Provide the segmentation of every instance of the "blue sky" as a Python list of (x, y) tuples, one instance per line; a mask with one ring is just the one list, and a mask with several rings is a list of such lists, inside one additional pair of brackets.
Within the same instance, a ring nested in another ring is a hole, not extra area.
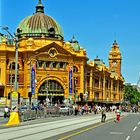
[[(138, 78), (140, 70), (140, 65), (139, 61), (140, 57), (140, 10), (140, 0), (42, 0), (42, 2), (45, 7), (45, 14), (49, 15), (55, 19), (61, 26), (64, 33), (64, 37), (65, 41), (70, 40), (74, 34), (80, 45), (86, 49), (88, 58), (92, 61), (97, 56), (104, 61), (108, 67), (108, 54), (115, 39), (118, 43), (122, 54), (122, 74), (127, 82), (132, 83), (137, 83)], [(22, 19), (29, 15), (32, 15), (35, 11), (35, 7), (39, 0), (1, 0), (1, 11), (1, 15), (0, 24), (4, 26), (8, 26), (11, 33), (15, 32), (16, 28)]]

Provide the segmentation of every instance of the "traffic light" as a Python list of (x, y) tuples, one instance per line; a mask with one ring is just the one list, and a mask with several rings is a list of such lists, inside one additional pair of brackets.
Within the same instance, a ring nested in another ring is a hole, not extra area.
[(19, 28), (17, 28), (17, 34), (16, 34), (18, 38), (18, 39), (22, 37), (21, 36), (22, 30)]
[(28, 92), (28, 97), (32, 97), (32, 93), (30, 92)]

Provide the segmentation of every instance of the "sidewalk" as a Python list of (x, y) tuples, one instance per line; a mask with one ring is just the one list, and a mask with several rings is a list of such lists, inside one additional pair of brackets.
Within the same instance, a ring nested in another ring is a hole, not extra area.
[[(94, 113), (90, 113), (90, 114), (79, 115), (75, 116), (75, 115), (68, 116), (54, 117), (40, 118), (36, 118), (38, 119), (27, 121), (21, 122), (19, 126), (28, 125), (37, 124), (47, 122), (52, 122), (56, 121), (69, 119), (73, 118), (77, 118), (80, 117), (78, 118), (89, 116), (93, 116), (94, 117), (99, 116), (99, 118), (101, 118), (101, 114), (97, 114), (95, 115)], [(0, 129), (5, 128), (9, 127), (8, 126), (4, 126), (4, 123), (5, 125), (8, 121), (8, 118), (7, 120), (5, 119), (4, 121), (4, 118), (0, 118)], [(114, 112), (108, 112), (107, 115), (107, 120), (114, 119), (116, 116)], [(124, 112), (121, 116), (125, 115), (125, 114)]]
[(0, 111), (0, 118), (4, 116), (4, 113)]

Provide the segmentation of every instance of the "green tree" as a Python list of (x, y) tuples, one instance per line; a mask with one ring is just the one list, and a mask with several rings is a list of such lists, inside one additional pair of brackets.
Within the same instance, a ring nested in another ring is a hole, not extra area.
[(132, 104), (138, 104), (138, 103), (140, 100), (140, 93), (137, 89), (137, 88), (131, 85), (125, 85), (124, 92), (124, 100), (131, 103)]

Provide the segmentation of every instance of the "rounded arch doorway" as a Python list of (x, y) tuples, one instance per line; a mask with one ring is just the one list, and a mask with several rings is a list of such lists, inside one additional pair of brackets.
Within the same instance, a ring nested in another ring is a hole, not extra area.
[(63, 103), (64, 97), (64, 89), (63, 87), (58, 81), (54, 80), (47, 80), (43, 82), (38, 91), (38, 100), (42, 103), (46, 101), (47, 99), (49, 103), (51, 105), (56, 103), (60, 104)]

